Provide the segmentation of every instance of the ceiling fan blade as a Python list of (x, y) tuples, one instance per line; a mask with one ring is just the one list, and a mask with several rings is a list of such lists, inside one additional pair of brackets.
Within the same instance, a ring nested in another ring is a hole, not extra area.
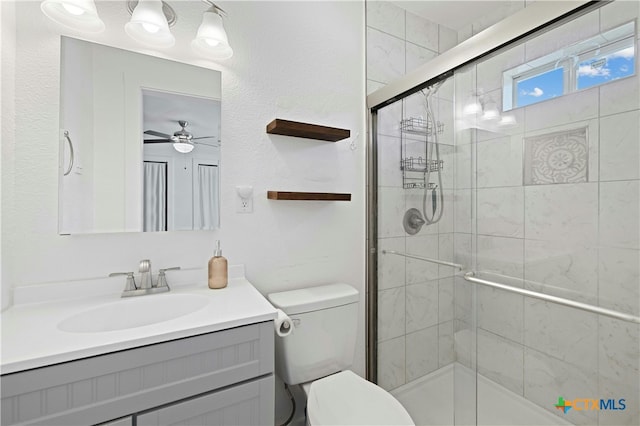
[(174, 142), (173, 140), (169, 139), (147, 139), (142, 142), (147, 143), (165, 143)]
[(201, 137), (195, 137), (190, 140), (208, 139), (211, 138), (215, 138), (215, 136), (205, 136)]
[(221, 145), (217, 142), (213, 143), (197, 142), (192, 142), (196, 145), (202, 145), (212, 147), (218, 147)]
[(165, 133), (159, 132), (152, 130), (147, 130), (143, 133), (149, 135), (156, 136), (164, 138), (169, 139), (173, 136)]

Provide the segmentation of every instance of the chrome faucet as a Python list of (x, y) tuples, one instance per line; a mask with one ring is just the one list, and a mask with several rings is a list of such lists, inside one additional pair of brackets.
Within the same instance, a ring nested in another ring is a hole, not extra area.
[(150, 289), (153, 287), (153, 283), (151, 273), (151, 261), (148, 259), (144, 259), (140, 261), (139, 266), (140, 279), (141, 281), (139, 288), (142, 289)]
[(140, 261), (139, 265), (140, 281), (140, 285), (136, 285), (133, 272), (117, 272), (109, 274), (109, 277), (124, 275), (127, 277), (124, 291), (122, 293), (121, 297), (125, 297), (138, 296), (166, 292), (170, 291), (166, 278), (165, 271), (174, 270), (179, 270), (181, 267), (175, 267), (160, 269), (159, 271), (157, 284), (153, 284), (150, 260), (145, 259)]

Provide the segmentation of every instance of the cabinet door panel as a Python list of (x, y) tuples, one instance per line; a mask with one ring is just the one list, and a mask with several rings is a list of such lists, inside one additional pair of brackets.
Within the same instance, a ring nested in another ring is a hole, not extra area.
[(142, 414), (137, 416), (136, 422), (138, 426), (181, 425), (198, 426), (244, 426), (273, 424), (274, 418), (274, 376), (270, 375), (261, 379), (239, 385), (220, 391), (214, 392)]

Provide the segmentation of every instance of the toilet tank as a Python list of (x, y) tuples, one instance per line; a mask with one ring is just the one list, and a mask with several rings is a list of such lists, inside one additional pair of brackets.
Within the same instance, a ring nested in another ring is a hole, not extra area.
[(311, 381), (349, 368), (353, 361), (358, 319), (358, 308), (359, 292), (347, 284), (338, 283), (269, 294), (268, 299), (273, 305), (286, 313), (294, 321), (294, 328), (291, 334), (285, 337), (276, 337), (275, 348), (276, 373), (288, 384), (297, 384)]

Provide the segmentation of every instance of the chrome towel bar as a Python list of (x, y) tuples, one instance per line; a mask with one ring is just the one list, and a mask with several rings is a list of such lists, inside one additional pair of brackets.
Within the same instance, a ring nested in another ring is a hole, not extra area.
[(399, 252), (391, 250), (382, 250), (382, 254), (392, 254), (405, 257), (429, 262), (456, 268), (463, 271), (464, 267), (460, 264), (454, 263), (440, 260), (413, 255)]
[[(467, 272), (463, 275), (465, 280), (473, 283), (514, 293), (533, 298), (566, 306), (628, 322), (640, 324), (640, 317), (633, 315), (593, 305), (555, 296), (502, 284), (476, 277), (474, 272)], [(419, 256), (413, 255), (391, 250), (382, 250), (382, 254), (391, 254), (424, 261), (439, 264), (456, 268), (460, 270), (465, 269), (462, 265), (450, 262)]]
[(482, 279), (476, 278), (474, 272), (468, 272), (464, 274), (464, 279), (473, 283), (489, 287), (496, 288), (513, 293), (515, 293), (534, 298), (570, 307), (597, 314), (606, 316), (628, 322), (640, 324), (640, 317), (588, 304), (550, 295), (510, 286)]

